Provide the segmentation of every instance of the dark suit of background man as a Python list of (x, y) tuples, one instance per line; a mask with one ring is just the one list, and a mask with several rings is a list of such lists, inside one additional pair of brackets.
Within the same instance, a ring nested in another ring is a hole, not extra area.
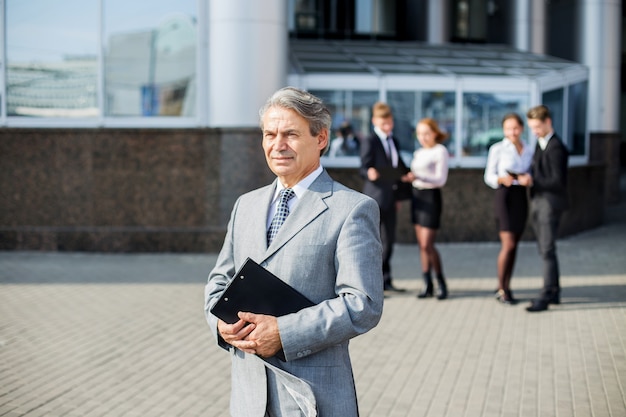
[(372, 108), (372, 123), (374, 130), (363, 142), (361, 148), (361, 176), (365, 179), (363, 193), (373, 198), (378, 204), (380, 209), (381, 231), (381, 238), (383, 245), (383, 260), (382, 269), (384, 281), (384, 291), (405, 291), (395, 287), (392, 283), (390, 262), (395, 241), (397, 217), (397, 206), (394, 191), (397, 185), (397, 180), (381, 178), (381, 170), (396, 167), (403, 172), (409, 171), (400, 157), (398, 144), (392, 133), (394, 121), (390, 105), (378, 101)]
[(533, 300), (527, 311), (532, 312), (544, 311), (548, 309), (549, 304), (560, 304), (559, 269), (556, 246), (556, 240), (562, 213), (568, 208), (567, 187), (567, 168), (568, 152), (565, 146), (553, 129), (550, 111), (546, 106), (542, 105), (531, 108), (527, 113), (528, 126), (537, 137), (537, 142), (531, 167), (531, 174), (525, 179), (531, 187), (531, 217), (533, 221), (539, 252), (543, 261), (543, 288), (538, 298)]

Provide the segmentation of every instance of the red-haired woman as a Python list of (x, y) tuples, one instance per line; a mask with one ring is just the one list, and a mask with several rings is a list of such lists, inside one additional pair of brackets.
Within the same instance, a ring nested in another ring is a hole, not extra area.
[(446, 282), (444, 277), (440, 255), (435, 246), (436, 233), (440, 226), (442, 210), (442, 201), (441, 188), (446, 184), (448, 173), (448, 151), (445, 146), (441, 144), (448, 136), (439, 127), (436, 121), (430, 118), (423, 118), (416, 127), (416, 134), (421, 147), (414, 152), (411, 164), (411, 172), (413, 176), (412, 218), (419, 246), (424, 285), (422, 291), (418, 294), (418, 298), (432, 297), (434, 292), (432, 277), (434, 271), (437, 282), (437, 290), (436, 295), (439, 300), (447, 299), (448, 293)]

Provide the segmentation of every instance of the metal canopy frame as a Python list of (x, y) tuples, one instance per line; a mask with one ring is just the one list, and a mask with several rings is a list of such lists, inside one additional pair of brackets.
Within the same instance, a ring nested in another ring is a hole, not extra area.
[[(546, 55), (540, 55), (514, 49), (506, 45), (478, 44), (448, 44), (438, 45), (416, 42), (341, 40), (324, 40), (290, 39), (288, 84), (309, 90), (374, 90), (379, 92), (379, 99), (385, 102), (387, 91), (431, 91), (435, 90), (455, 92), (460, 99), (467, 92), (500, 93), (528, 93), (530, 106), (540, 104), (543, 92), (566, 87), (589, 79), (589, 69), (581, 64)], [(467, 167), (483, 167), (486, 159), (482, 156), (457, 156), (451, 159), (452, 166)], [(462, 100), (457, 100), (455, 137), (461, 138)], [(335, 164), (331, 161), (329, 166), (353, 166), (358, 164), (358, 160), (341, 158)], [(572, 164), (586, 163), (588, 159), (588, 145), (584, 156), (569, 158)], [(586, 136), (587, 146), (589, 133), (587, 128)]]

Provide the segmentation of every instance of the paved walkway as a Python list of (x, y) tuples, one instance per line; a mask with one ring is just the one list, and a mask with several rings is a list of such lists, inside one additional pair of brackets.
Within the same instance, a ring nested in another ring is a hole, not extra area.
[[(414, 245), (398, 245), (393, 263), (398, 286), (408, 288), (408, 293), (387, 297), (382, 322), (373, 331), (354, 340), (351, 347), (362, 416), (418, 417), (567, 416), (626, 417), (626, 204), (610, 209), (603, 227), (558, 241), (562, 273), (562, 304), (545, 313), (529, 314), (524, 309), (527, 303), (507, 307), (494, 302), (496, 243), (439, 245), (449, 280), (450, 300), (417, 300), (419, 263)], [(159, 416), (227, 416), (230, 384), (228, 356), (215, 345), (202, 314), (204, 280), (215, 260), (215, 254), (116, 254), (0, 252), (0, 416), (61, 416), (84, 417)], [(522, 243), (512, 283), (517, 297), (528, 300), (541, 287), (540, 268), (534, 243)]]

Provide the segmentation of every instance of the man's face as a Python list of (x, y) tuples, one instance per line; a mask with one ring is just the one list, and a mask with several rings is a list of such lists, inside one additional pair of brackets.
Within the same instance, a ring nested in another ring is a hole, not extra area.
[(536, 137), (544, 137), (552, 131), (552, 123), (550, 118), (548, 118), (544, 121), (537, 119), (528, 119), (527, 123), (530, 129)]
[(375, 116), (376, 117), (372, 117), (372, 124), (376, 127), (377, 127), (388, 136), (389, 135), (390, 135), (393, 129), (394, 125), (394, 121), (392, 116), (387, 117), (383, 117)]
[(320, 153), (326, 147), (328, 140), (328, 132), (324, 130), (317, 136), (311, 135), (308, 121), (293, 110), (277, 107), (272, 107), (266, 111), (262, 119), (263, 146), (268, 166), (286, 188), (296, 184), (316, 169), (320, 164)]

